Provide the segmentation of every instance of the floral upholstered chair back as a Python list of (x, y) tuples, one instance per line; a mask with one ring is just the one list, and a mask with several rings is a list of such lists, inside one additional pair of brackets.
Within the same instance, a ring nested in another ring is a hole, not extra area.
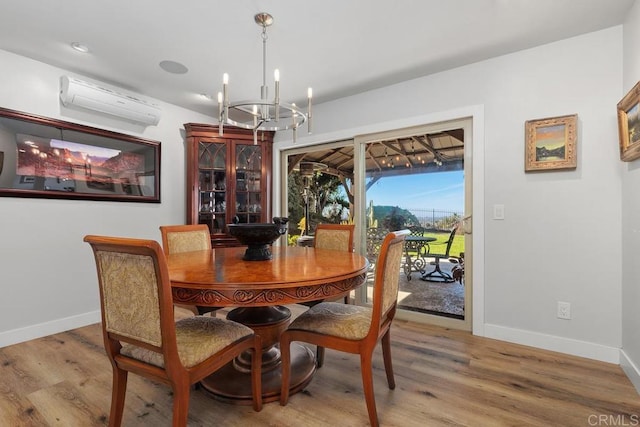
[(161, 331), (160, 300), (158, 288), (160, 282), (157, 277), (157, 262), (151, 254), (139, 254), (122, 251), (104, 250), (94, 246), (94, 251), (97, 265), (103, 315), (104, 327), (107, 333), (128, 338), (161, 348), (163, 344)]
[[(159, 227), (161, 232), (163, 249), (166, 255), (188, 252), (206, 250), (212, 250), (210, 230), (206, 224), (190, 224), (188, 225), (165, 225)], [(219, 307), (208, 307), (180, 304), (175, 304), (175, 307), (180, 308), (176, 312), (176, 316), (196, 315), (200, 315), (215, 311)]]
[(381, 246), (381, 251), (376, 264), (376, 271), (374, 287), (373, 304), (374, 313), (379, 310), (378, 318), (382, 324), (386, 321), (390, 311), (394, 314), (394, 310), (392, 310), (396, 305), (399, 286), (400, 267), (404, 248), (404, 242), (410, 230), (401, 230), (388, 233)]
[(318, 224), (315, 232), (314, 243), (315, 248), (335, 250), (349, 252), (353, 252), (353, 244), (354, 224)]
[(401, 258), (402, 258), (404, 241), (404, 236), (400, 239), (396, 239), (389, 245), (384, 262), (382, 279), (384, 283), (382, 285), (383, 289), (381, 305), (382, 309), (381, 312), (383, 315), (394, 305), (397, 300), (399, 282)]
[(160, 227), (163, 243), (163, 247), (166, 254), (170, 254), (211, 249), (211, 237), (207, 225), (203, 224), (194, 224), (192, 225), (173, 225)]

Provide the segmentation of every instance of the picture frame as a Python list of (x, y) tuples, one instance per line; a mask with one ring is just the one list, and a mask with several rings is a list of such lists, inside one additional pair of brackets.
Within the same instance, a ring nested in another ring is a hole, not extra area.
[(576, 169), (577, 165), (577, 114), (567, 115), (525, 121), (525, 172), (561, 170), (567, 170)]
[(622, 99), (617, 105), (620, 157), (622, 161), (629, 162), (640, 158), (640, 80)]
[(160, 164), (161, 146), (160, 142), (17, 111), (0, 108), (0, 151), (4, 152), (4, 166), (0, 172), (0, 197), (13, 197), (77, 199), (104, 201), (160, 203)]

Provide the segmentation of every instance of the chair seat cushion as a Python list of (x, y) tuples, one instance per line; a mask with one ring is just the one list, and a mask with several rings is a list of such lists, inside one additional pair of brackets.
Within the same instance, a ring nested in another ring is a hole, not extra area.
[[(199, 316), (195, 316), (179, 320), (176, 324), (176, 337), (179, 357), (183, 366), (188, 368), (196, 365), (230, 344), (240, 339), (253, 334), (253, 330), (239, 323), (219, 318)], [(160, 367), (164, 367), (164, 360), (162, 354), (136, 346), (124, 343), (120, 354)]]
[(371, 322), (371, 309), (359, 306), (340, 303), (327, 302), (323, 302), (312, 307), (303, 313), (291, 323), (288, 330), (301, 330), (314, 332), (352, 340), (358, 340), (364, 338), (367, 334), (369, 330)]

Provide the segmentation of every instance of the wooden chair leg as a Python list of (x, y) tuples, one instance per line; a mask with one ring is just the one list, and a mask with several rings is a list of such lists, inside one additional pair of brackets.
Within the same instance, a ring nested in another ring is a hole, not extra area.
[(182, 382), (173, 385), (173, 418), (172, 427), (186, 427), (187, 423), (189, 407), (190, 391), (191, 384), (187, 382)]
[(372, 374), (372, 351), (364, 350), (360, 355), (361, 363), (361, 370), (363, 385), (363, 389), (367, 408), (371, 426), (374, 427), (378, 427), (379, 425), (376, 408)]
[(317, 368), (319, 368), (323, 366), (325, 352), (325, 348), (321, 346), (317, 346), (316, 353), (316, 364)]
[(393, 370), (391, 353), (390, 336), (390, 330), (387, 331), (382, 338), (382, 348), (385, 371), (389, 388), (391, 390), (395, 389), (395, 382)]
[(121, 425), (122, 421), (127, 384), (128, 372), (114, 366), (113, 371), (112, 398), (109, 422), (109, 426), (113, 427), (117, 427)]
[(282, 379), (280, 399), (280, 403), (283, 407), (287, 404), (289, 396), (290, 376), (290, 338), (286, 332), (281, 335), (280, 340), (281, 363), (282, 375)]

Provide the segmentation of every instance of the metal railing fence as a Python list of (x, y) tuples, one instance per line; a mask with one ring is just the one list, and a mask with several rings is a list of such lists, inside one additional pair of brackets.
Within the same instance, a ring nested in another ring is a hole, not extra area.
[(463, 217), (463, 212), (433, 209), (423, 209), (405, 208), (409, 211), (419, 220), (419, 226), (429, 229), (448, 230), (454, 227)]

